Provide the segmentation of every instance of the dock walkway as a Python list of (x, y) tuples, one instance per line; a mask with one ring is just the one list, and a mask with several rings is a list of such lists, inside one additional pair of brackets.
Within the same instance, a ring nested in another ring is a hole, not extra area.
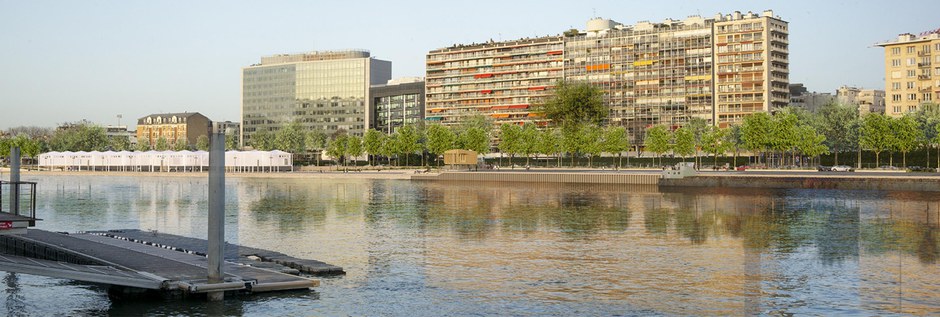
[[(208, 260), (203, 254), (164, 244), (144, 243), (139, 239), (125, 239), (118, 236), (99, 233), (87, 233), (67, 234), (31, 229), (26, 235), (2, 237), (2, 243), (6, 254), (0, 254), (0, 270), (71, 279), (90, 282), (145, 289), (157, 289), (169, 292), (202, 293), (210, 291), (225, 291), (260, 292), (311, 288), (319, 285), (319, 281), (296, 275), (284, 273), (276, 268), (251, 266), (242, 261), (224, 261), (225, 283), (207, 284), (207, 274)], [(176, 237), (183, 241), (189, 241), (193, 247), (203, 240), (160, 234), (166, 238)], [(114, 233), (133, 233), (139, 236), (150, 233), (129, 230)], [(227, 245), (234, 250), (240, 249), (235, 245)]]

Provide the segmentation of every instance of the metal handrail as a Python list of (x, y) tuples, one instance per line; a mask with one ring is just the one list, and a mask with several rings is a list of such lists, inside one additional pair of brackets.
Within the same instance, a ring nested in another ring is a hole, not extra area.
[[(21, 204), (20, 204), (16, 210), (11, 210), (11, 208), (5, 204), (3, 198), (5, 195), (0, 195), (0, 212), (26, 217), (31, 219), (29, 226), (35, 226), (36, 214), (36, 194), (37, 182), (30, 182), (26, 181), (12, 182), (0, 180), (0, 192), (3, 192), (3, 187), (9, 185), (8, 193), (11, 191), (18, 191)], [(21, 212), (24, 206), (21, 202), (28, 202), (25, 213)], [(28, 195), (28, 199), (24, 200), (22, 195)], [(29, 187), (24, 191), (23, 185), (27, 185)]]

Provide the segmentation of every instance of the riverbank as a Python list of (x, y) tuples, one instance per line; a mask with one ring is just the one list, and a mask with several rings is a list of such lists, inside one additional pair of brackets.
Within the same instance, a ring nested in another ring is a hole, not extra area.
[[(293, 172), (249, 173), (235, 173), (229, 172), (224, 175), (228, 178), (311, 178), (334, 179), (395, 179), (408, 180), (411, 176), (415, 174), (415, 170), (387, 170), (377, 171), (373, 170), (371, 171), (315, 171)], [(27, 176), (109, 176), (132, 177), (200, 177), (204, 178), (208, 177), (208, 172), (118, 172), (96, 171), (22, 171), (20, 175)], [(4, 174), (9, 173), (4, 170)]]

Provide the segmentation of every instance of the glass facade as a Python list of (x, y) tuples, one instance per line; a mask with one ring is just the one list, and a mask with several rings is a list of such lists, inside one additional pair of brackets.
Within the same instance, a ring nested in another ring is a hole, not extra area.
[(286, 55), (278, 59), (270, 58), (261, 61), (274, 61), (278, 64), (267, 65), (263, 64), (243, 68), (243, 96), (242, 103), (243, 145), (248, 145), (252, 134), (261, 130), (276, 131), (290, 122), (297, 121), (306, 129), (321, 130), (328, 134), (341, 130), (361, 136), (367, 126), (367, 103), (370, 84), (375, 81), (384, 82), (391, 78), (390, 62), (370, 58), (367, 53), (356, 56), (335, 55), (333, 59), (315, 53), (298, 56)]
[(424, 120), (424, 81), (393, 85), (373, 86), (371, 91), (373, 101), (372, 110), (373, 119), (370, 128), (389, 134), (393, 133), (398, 127), (409, 124), (415, 124)]

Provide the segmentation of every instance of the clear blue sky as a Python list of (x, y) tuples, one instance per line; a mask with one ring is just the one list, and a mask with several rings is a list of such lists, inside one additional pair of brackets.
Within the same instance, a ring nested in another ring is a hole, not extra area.
[(871, 46), (905, 32), (917, 33), (940, 27), (940, 1), (478, 1), (218, 1), (0, 1), (0, 129), (23, 125), (48, 126), (85, 119), (102, 124), (117, 124), (117, 114), (123, 114), (122, 124), (133, 124), (137, 118), (151, 113), (197, 111), (214, 120), (239, 120), (240, 110), (240, 68), (258, 62), (261, 55), (353, 48), (369, 49), (375, 57), (393, 61), (393, 77), (424, 76), (424, 55), (429, 50), (454, 44), (558, 34), (572, 27), (583, 29), (587, 19), (597, 15), (630, 25), (641, 20), (681, 19), (694, 14), (710, 17), (719, 12), (775, 10), (775, 14), (790, 22), (791, 83), (805, 83), (811, 91), (833, 91), (842, 84), (884, 89), (882, 50)]

